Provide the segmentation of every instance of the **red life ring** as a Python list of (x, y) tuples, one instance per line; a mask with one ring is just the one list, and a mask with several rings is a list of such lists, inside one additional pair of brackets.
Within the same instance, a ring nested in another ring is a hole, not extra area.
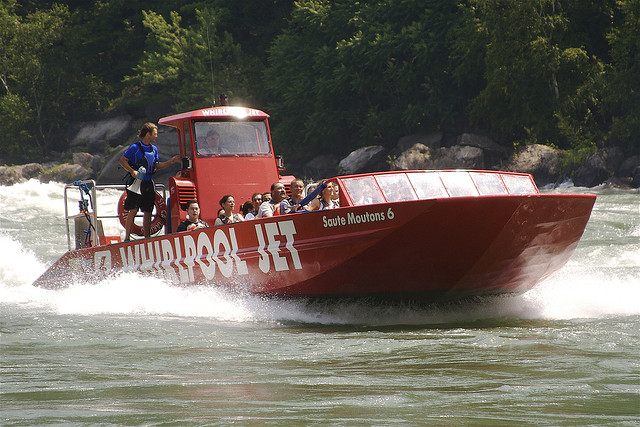
[[(153, 235), (160, 231), (166, 223), (168, 214), (167, 206), (163, 197), (157, 192), (155, 192), (155, 215), (152, 216), (150, 231), (150, 235)], [(124, 208), (127, 192), (125, 191), (120, 198), (117, 207), (117, 212), (121, 225), (126, 228), (126, 220), (128, 212)], [(138, 225), (134, 222), (131, 229), (131, 234), (143, 237), (144, 235), (144, 231), (142, 226)]]

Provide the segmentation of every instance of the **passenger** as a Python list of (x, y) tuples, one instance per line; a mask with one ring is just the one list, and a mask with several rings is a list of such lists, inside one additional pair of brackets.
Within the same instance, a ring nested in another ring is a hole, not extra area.
[(245, 220), (251, 220), (257, 218), (258, 213), (261, 203), (262, 205), (263, 199), (263, 194), (261, 193), (253, 193), (251, 201), (253, 208), (246, 216), (245, 214)]
[(279, 205), (286, 197), (286, 190), (284, 184), (276, 182), (272, 184), (270, 193), (271, 195), (271, 199), (263, 202), (260, 206), (258, 214), (258, 218), (269, 217), (279, 214)]
[(187, 219), (179, 224), (177, 228), (178, 232), (195, 230), (193, 229), (208, 227), (209, 225), (205, 222), (199, 218), (200, 214), (200, 208), (198, 203), (196, 200), (192, 200), (187, 203)]
[(240, 210), (245, 220), (248, 220), (247, 216), (251, 213), (253, 209), (253, 205), (251, 201), (246, 201), (241, 205)]
[[(127, 195), (124, 204), (124, 210), (128, 212), (125, 224), (125, 241), (129, 241), (132, 227), (139, 208), (143, 213), (143, 233), (145, 238), (150, 237), (151, 217), (155, 202), (155, 188), (152, 175), (157, 171), (170, 166), (180, 161), (180, 155), (176, 155), (165, 162), (159, 162), (159, 153), (157, 147), (152, 144), (156, 141), (158, 134), (158, 129), (156, 125), (150, 122), (144, 124), (139, 132), (139, 141), (133, 144), (125, 151), (120, 159), (119, 163), (134, 179), (141, 178), (140, 194), (126, 189)], [(143, 167), (147, 170), (143, 177), (138, 177), (138, 170)]]
[(262, 194), (262, 202), (265, 202), (270, 200), (271, 198), (271, 194), (270, 192), (266, 192)]
[(337, 182), (334, 181), (329, 184), (333, 186), (333, 194), (332, 199), (337, 207), (340, 207), (339, 199), (340, 197), (339, 192), (339, 188)]
[[(334, 198), (334, 187), (330, 181), (326, 186), (321, 192), (319, 197), (313, 200), (306, 206), (306, 210), (309, 211), (321, 210), (334, 209), (339, 207), (339, 205)], [(321, 181), (318, 185), (320, 185)]]
[(225, 195), (219, 202), (222, 207), (222, 214), (218, 216), (215, 221), (214, 225), (217, 226), (234, 223), (242, 222), (244, 219), (241, 214), (232, 212), (235, 206), (235, 202), (234, 198), (230, 195)]
[(302, 179), (296, 178), (291, 182), (290, 187), (291, 193), (291, 197), (282, 201), (280, 204), (280, 214), (286, 214), (295, 212), (302, 208), (302, 207), (297, 204), (304, 199), (304, 183)]

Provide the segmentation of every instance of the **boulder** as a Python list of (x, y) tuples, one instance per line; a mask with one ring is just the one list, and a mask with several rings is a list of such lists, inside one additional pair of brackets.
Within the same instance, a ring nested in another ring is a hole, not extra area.
[(421, 143), (415, 143), (412, 147), (404, 151), (392, 161), (391, 166), (392, 170), (430, 169), (433, 169), (433, 161), (431, 157), (433, 150), (427, 146)]
[(601, 184), (614, 175), (616, 171), (620, 168), (624, 160), (624, 155), (622, 149), (618, 147), (610, 147), (597, 151), (586, 159), (583, 165), (574, 171), (572, 178), (574, 185), (582, 187), (593, 187)]
[(633, 176), (636, 169), (640, 164), (640, 156), (636, 155), (624, 160), (621, 165), (618, 169), (617, 175), (621, 178), (628, 178)]
[(498, 169), (501, 162), (505, 160), (509, 154), (509, 150), (505, 147), (498, 144), (489, 137), (483, 135), (468, 133), (462, 133), (457, 140), (457, 145), (464, 146), (475, 147), (481, 149), (483, 153), (483, 162), (485, 166), (494, 169)]
[(99, 155), (93, 155), (89, 153), (79, 152), (77, 153), (73, 153), (73, 164), (78, 164), (82, 166), (95, 172), (96, 176), (99, 171), (100, 171), (104, 164), (104, 158)]
[(302, 167), (302, 173), (305, 178), (316, 180), (334, 176), (338, 174), (338, 168), (339, 160), (338, 156), (331, 154), (327, 154), (325, 155), (321, 155), (316, 157)]
[(0, 185), (11, 185), (23, 182), (33, 178), (38, 178), (44, 169), (42, 165), (37, 163), (30, 163), (30, 164), (11, 166), (0, 166)]
[(38, 177), (43, 172), (44, 168), (42, 164), (36, 163), (28, 163), (30, 164), (20, 165), (22, 176), (27, 180)]
[(531, 174), (539, 187), (552, 183), (558, 182), (561, 178), (560, 174), (561, 164), (560, 160), (561, 152), (548, 146), (537, 144), (533, 144), (527, 146), (515, 155), (505, 168), (507, 171), (527, 173)]
[(81, 147), (86, 147), (89, 152), (93, 154), (100, 154), (104, 153), (107, 142), (112, 141), (122, 141), (131, 136), (133, 118), (129, 115), (125, 114), (119, 116), (96, 121), (86, 122), (82, 122), (74, 126), (72, 130), (71, 145), (72, 149), (76, 150)]
[(0, 166), (0, 184), (9, 186), (24, 181), (24, 177), (22, 176), (21, 172), (17, 167), (13, 166)]
[(436, 153), (433, 160), (435, 169), (485, 169), (484, 158), (484, 151), (478, 147), (458, 145), (447, 148), (440, 148)]
[(386, 168), (384, 163), (386, 150), (383, 146), (376, 145), (361, 148), (352, 152), (345, 158), (340, 161), (338, 167), (338, 172), (341, 174), (352, 174), (378, 171)]
[(417, 142), (431, 149), (437, 149), (442, 146), (443, 136), (443, 132), (435, 132), (433, 133), (422, 133), (409, 135), (404, 137), (400, 138), (397, 145), (396, 150), (400, 152), (403, 152), (413, 147)]
[(631, 185), (635, 188), (640, 188), (640, 166), (639, 166), (634, 169), (634, 170), (631, 177), (632, 178)]
[(413, 147), (401, 153), (392, 163), (392, 169), (402, 170), (419, 169), (473, 169), (484, 168), (483, 154), (483, 150), (476, 147), (456, 145), (449, 147), (443, 147), (436, 149), (432, 149), (420, 143), (416, 143)]
[(42, 174), (39, 176), (39, 180), (44, 183), (54, 181), (64, 183), (71, 183), (77, 180), (86, 180), (95, 178), (95, 172), (88, 169), (80, 165), (74, 164), (60, 164), (44, 170)]

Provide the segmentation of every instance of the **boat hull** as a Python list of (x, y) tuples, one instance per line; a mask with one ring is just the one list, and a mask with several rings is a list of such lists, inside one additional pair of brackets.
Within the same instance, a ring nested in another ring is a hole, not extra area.
[(596, 196), (539, 194), (522, 196), (511, 195), (420, 200), (341, 208), (332, 210), (288, 215), (202, 229), (148, 239), (69, 251), (38, 279), (33, 285), (55, 289), (80, 281), (98, 281), (117, 272), (133, 271), (158, 276), (178, 285), (211, 285), (253, 294), (287, 297), (342, 297), (417, 298), (434, 301), (495, 294), (526, 292), (563, 266), (574, 251), (589, 219)]

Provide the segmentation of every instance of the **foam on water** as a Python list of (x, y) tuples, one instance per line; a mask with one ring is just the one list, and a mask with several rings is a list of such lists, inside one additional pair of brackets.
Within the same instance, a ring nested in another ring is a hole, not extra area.
[[(622, 245), (597, 245), (598, 233), (580, 249), (562, 270), (524, 295), (489, 298), (482, 302), (460, 306), (432, 307), (419, 307), (408, 305), (379, 306), (363, 302), (351, 302), (310, 305), (300, 301), (283, 301), (236, 293), (209, 286), (177, 287), (157, 278), (144, 276), (134, 273), (120, 274), (93, 285), (73, 281), (61, 290), (47, 290), (30, 285), (51, 263), (41, 261), (38, 247), (33, 251), (8, 232), (0, 221), (0, 306), (14, 305), (63, 314), (92, 315), (96, 314), (204, 317), (225, 322), (247, 322), (388, 325), (439, 324), (497, 318), (529, 319), (569, 319), (640, 315), (640, 244), (637, 238), (640, 234), (640, 224), (625, 232), (625, 236), (633, 238)], [(57, 205), (55, 215), (62, 214), (62, 184), (43, 184), (30, 181), (23, 184), (0, 188), (0, 199), (3, 209), (0, 219), (7, 217), (6, 205), (12, 206), (10, 216), (29, 212), (34, 215), (48, 213)], [(42, 253), (46, 255), (50, 242), (36, 242), (43, 247)], [(63, 240), (63, 229), (56, 234), (56, 240)], [(110, 198), (117, 200), (118, 194), (114, 193)], [(622, 206), (634, 210), (635, 206)]]
[(433, 307), (419, 307), (408, 305), (379, 306), (363, 302), (350, 302), (308, 305), (301, 301), (286, 301), (261, 298), (253, 295), (239, 294), (208, 286), (176, 287), (158, 278), (142, 276), (136, 273), (121, 274), (92, 285), (76, 282), (61, 290), (49, 290), (33, 287), (30, 282), (46, 269), (31, 253), (20, 250), (17, 243), (3, 236), (0, 240), (2, 248), (13, 246), (14, 250), (3, 251), (4, 256), (0, 265), (0, 304), (24, 305), (40, 311), (44, 310), (62, 314), (92, 315), (97, 314), (205, 317), (227, 322), (293, 322), (327, 324), (408, 325), (465, 322), (491, 318), (544, 319), (598, 318), (616, 315), (640, 315), (640, 278), (631, 274), (608, 277), (597, 271), (577, 271), (575, 267), (568, 267), (527, 293), (519, 296), (508, 296), (489, 298), (482, 302), (459, 306)]

